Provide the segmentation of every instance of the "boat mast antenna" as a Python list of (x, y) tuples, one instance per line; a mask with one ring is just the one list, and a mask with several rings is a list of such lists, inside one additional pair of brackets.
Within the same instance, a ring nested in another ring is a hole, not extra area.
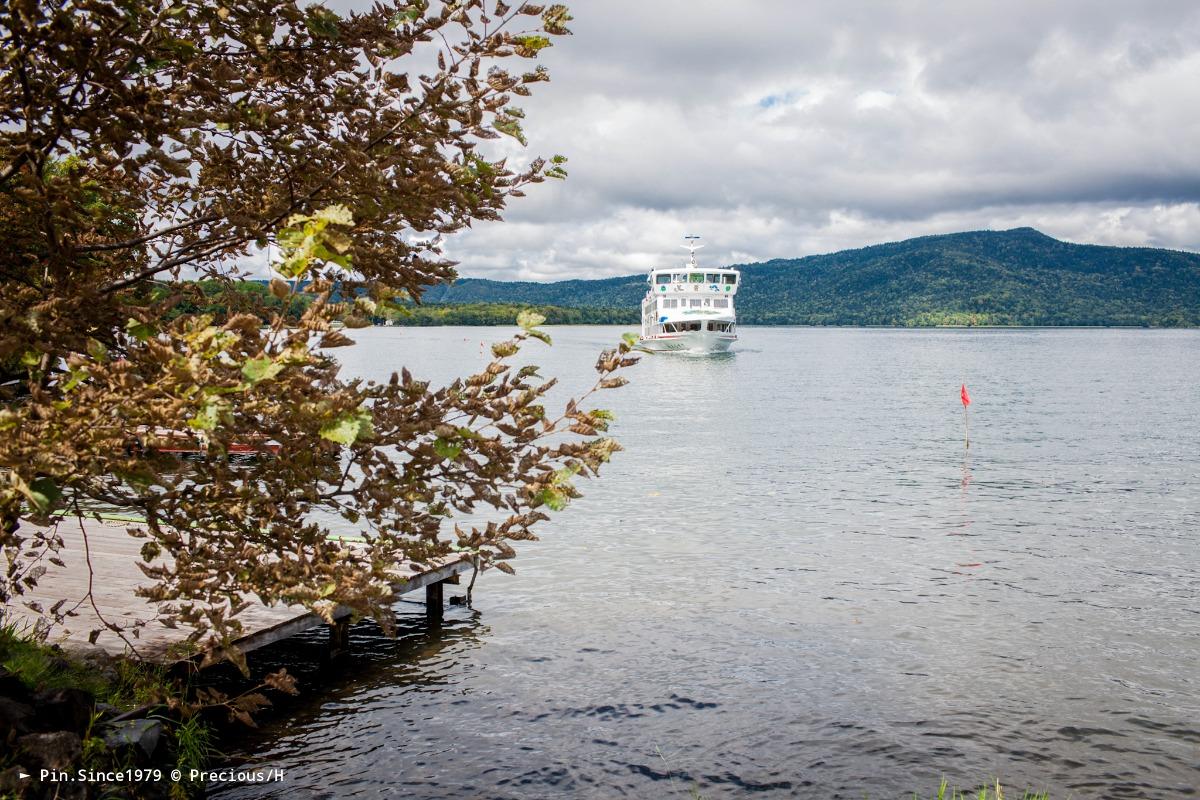
[(701, 237), (698, 235), (686, 235), (683, 237), (688, 243), (680, 246), (690, 251), (690, 259), (689, 266), (693, 268), (697, 267), (695, 251), (705, 246), (698, 243)]

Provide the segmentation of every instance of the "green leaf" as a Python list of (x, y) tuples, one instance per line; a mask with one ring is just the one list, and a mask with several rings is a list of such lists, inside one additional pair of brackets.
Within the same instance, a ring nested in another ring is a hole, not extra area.
[(545, 487), (535, 498), (535, 505), (543, 504), (554, 511), (560, 511), (566, 508), (570, 498), (562, 491), (554, 487)]
[(514, 36), (511, 41), (516, 45), (515, 50), (517, 55), (529, 58), (535, 57), (540, 50), (550, 47), (552, 43), (548, 37), (530, 34)]
[(498, 132), (510, 136), (518, 141), (523, 145), (527, 145), (528, 141), (519, 123), (515, 117), (510, 114), (498, 116), (492, 127)]
[(252, 385), (276, 377), (285, 365), (268, 357), (258, 359), (249, 359), (242, 366), (242, 374)]
[(554, 486), (569, 485), (570, 480), (580, 472), (580, 466), (572, 464), (562, 468), (554, 473), (553, 482)]
[(527, 365), (518, 370), (516, 378), (523, 379), (529, 377), (536, 377), (541, 378), (539, 371), (539, 367), (535, 365)]
[(462, 447), (451, 443), (440, 437), (434, 441), (433, 447), (436, 453), (442, 458), (453, 461), (462, 453)]
[(69, 379), (63, 387), (63, 392), (69, 392), (75, 389), (81, 382), (89, 377), (88, 371), (83, 368), (76, 368), (71, 370)]
[(200, 430), (213, 430), (218, 426), (222, 412), (224, 408), (224, 403), (216, 397), (206, 397), (203, 404), (195, 415), (188, 420), (189, 427)]
[(372, 418), (371, 413), (365, 409), (358, 409), (357, 411), (344, 413), (332, 421), (324, 425), (320, 430), (321, 437), (334, 442), (348, 446), (360, 439), (367, 439), (373, 435)]
[(35, 479), (30, 485), (30, 498), (40, 513), (45, 513), (57, 502), (62, 499), (62, 494), (53, 479), (46, 477)]
[(348, 445), (353, 444), (357, 438), (360, 426), (357, 418), (347, 416), (326, 424), (320, 430), (320, 435), (326, 439), (341, 444)]
[(550, 158), (549, 162), (551, 166), (543, 172), (546, 177), (558, 179), (565, 179), (568, 174), (564, 166), (568, 161), (567, 157), (560, 155), (556, 155)]
[(338, 38), (340, 31), (340, 25), (341, 19), (337, 14), (322, 6), (314, 5), (308, 7), (305, 25), (310, 33), (315, 37), (328, 38)]
[(102, 362), (108, 361), (109, 357), (108, 349), (101, 343), (94, 339), (89, 339), (87, 343), (87, 352), (95, 361)]
[(130, 318), (125, 325), (125, 329), (126, 333), (140, 341), (144, 342), (156, 335), (157, 330), (153, 325)]
[(517, 321), (517, 325), (523, 329), (528, 331), (535, 327), (544, 323), (546, 319), (545, 316), (531, 309), (524, 309), (518, 314)]
[(287, 219), (285, 227), (277, 232), (276, 240), (280, 247), (282, 258), (275, 270), (285, 277), (298, 278), (306, 272), (314, 260), (327, 261), (348, 269), (352, 259), (342, 251), (349, 248), (351, 241), (343, 232), (329, 229), (329, 225), (354, 226), (353, 216), (347, 205), (335, 204), (323, 208), (311, 215), (294, 214)]

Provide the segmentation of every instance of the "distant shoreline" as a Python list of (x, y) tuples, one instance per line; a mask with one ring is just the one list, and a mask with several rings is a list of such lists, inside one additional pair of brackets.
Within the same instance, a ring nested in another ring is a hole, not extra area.
[[(782, 328), (934, 331), (939, 330), (1144, 330), (1167, 331), (1191, 331), (1200, 330), (1200, 326), (1126, 325), (1091, 325), (1069, 324), (1057, 325), (1049, 324), (1027, 325), (943, 325), (937, 326), (915, 325), (841, 324), (768, 323), (739, 323), (739, 328)], [(372, 327), (417, 328), (466, 327), (493, 328), (514, 327), (515, 323), (495, 322), (465, 323), (461, 322), (416, 324), (412, 323), (400, 323), (392, 325), (377, 323)], [(560, 322), (547, 322), (538, 327), (637, 327), (637, 322), (623, 323), (600, 322), (590, 323)]]

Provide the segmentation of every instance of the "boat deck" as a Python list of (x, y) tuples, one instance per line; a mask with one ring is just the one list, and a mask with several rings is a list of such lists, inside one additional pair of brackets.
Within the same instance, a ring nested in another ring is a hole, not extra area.
[[(33, 600), (47, 612), (60, 600), (67, 600), (60, 610), (74, 609), (76, 614), (49, 629), (49, 643), (71, 641), (86, 643), (92, 630), (102, 629), (94, 644), (113, 654), (159, 663), (173, 663), (197, 657), (185, 650), (185, 640), (191, 630), (185, 627), (168, 627), (159, 620), (158, 605), (134, 593), (139, 586), (151, 584), (136, 565), (141, 561), (140, 549), (145, 540), (134, 538), (125, 531), (137, 522), (71, 518), (59, 522), (58, 531), (66, 545), (58, 555), (65, 567), (43, 562), (47, 569), (34, 590), (12, 598), (4, 610), (6, 620), (30, 626), (44, 623), (42, 616), (24, 604)], [(246, 653), (325, 623), (322, 618), (300, 605), (266, 605), (256, 601), (236, 616), (245, 632), (234, 644)], [(457, 574), (473, 569), (472, 556), (463, 553), (423, 566), (406, 563), (396, 564), (395, 590), (399, 595), (426, 587), (430, 616), (440, 619), (443, 583), (457, 581)], [(102, 619), (125, 629), (124, 638), (103, 625)], [(346, 612), (334, 617), (348, 617)]]

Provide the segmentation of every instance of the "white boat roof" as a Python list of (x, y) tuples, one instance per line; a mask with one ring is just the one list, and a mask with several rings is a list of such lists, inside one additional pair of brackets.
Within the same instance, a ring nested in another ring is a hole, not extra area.
[(650, 271), (654, 273), (663, 272), (679, 273), (688, 272), (727, 273), (736, 273), (741, 274), (739, 269), (731, 267), (711, 267), (693, 266), (685, 263), (684, 265), (671, 267), (653, 267)]

